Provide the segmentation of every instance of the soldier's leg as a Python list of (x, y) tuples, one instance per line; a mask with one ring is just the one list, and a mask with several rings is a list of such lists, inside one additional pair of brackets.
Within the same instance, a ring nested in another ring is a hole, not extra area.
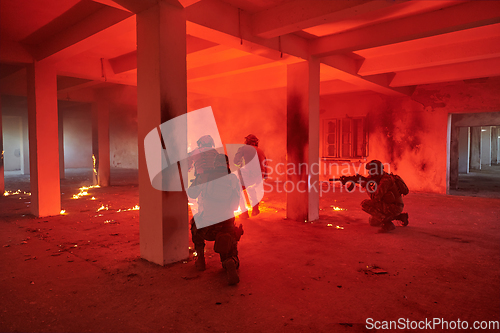
[(370, 199), (366, 199), (361, 202), (361, 209), (371, 215), (369, 219), (369, 224), (372, 226), (380, 226), (382, 225), (384, 220), (387, 216), (382, 212), (382, 204), (380, 203), (376, 203)]
[(205, 257), (204, 253), (205, 245), (205, 240), (203, 236), (203, 231), (201, 231), (197, 228), (193, 218), (192, 220), (191, 218), (191, 230), (192, 240), (194, 244), (195, 250), (197, 254), (197, 258), (195, 262), (195, 266), (198, 270), (202, 271), (206, 269)]
[(378, 233), (385, 233), (395, 229), (395, 226), (392, 221), (397, 218), (399, 214), (403, 211), (403, 206), (398, 204), (383, 204), (382, 209), (383, 214), (386, 216), (384, 220), (383, 221), (381, 229), (379, 229)]
[(246, 205), (245, 192), (247, 192), (245, 187), (243, 187), (243, 189), (240, 194), (240, 202), (239, 206), (242, 212), (240, 215), (240, 218), (247, 219), (250, 217), (248, 213)]
[(259, 202), (257, 194), (257, 185), (253, 185), (249, 187), (247, 187), (247, 191), (250, 203), (251, 203), (252, 209), (251, 215), (254, 216), (258, 215), (260, 213), (259, 206)]
[(215, 252), (219, 253), (221, 262), (223, 267), (227, 273), (228, 283), (231, 285), (237, 284), (239, 282), (239, 278), (236, 270), (239, 266), (239, 262), (237, 246), (237, 237), (235, 231), (234, 222), (234, 218), (227, 221), (228, 222), (225, 227), (223, 227), (217, 235), (215, 240), (214, 249)]

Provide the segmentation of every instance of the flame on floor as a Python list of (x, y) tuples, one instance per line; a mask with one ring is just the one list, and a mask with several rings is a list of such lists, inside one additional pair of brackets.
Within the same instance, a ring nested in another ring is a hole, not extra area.
[(346, 209), (335, 206), (331, 205), (333, 206), (329, 206), (335, 211), (342, 211), (346, 210)]
[(102, 204), (101, 207), (100, 206), (97, 210), (97, 212), (104, 210), (109, 210), (109, 207), (106, 205), (105, 207), (104, 204)]
[(66, 210), (61, 210), (60, 213), (60, 215), (65, 215), (66, 214)]
[[(89, 186), (84, 186), (80, 188), (79, 189), (79, 193), (74, 195), (73, 194), (73, 199), (78, 199), (83, 196), (87, 196), (89, 194), (88, 191), (89, 189), (96, 188), (100, 188), (100, 186), (98, 185), (93, 185)], [(93, 198), (92, 196), (93, 199), (90, 200), (95, 200), (94, 196)]]
[(31, 193), (29, 192), (22, 191), (19, 189), (14, 192), (5, 190), (3, 194), (3, 196), (18, 195), (18, 194), (31, 195)]
[(134, 207), (127, 209), (118, 209), (117, 212), (122, 212), (129, 211), (140, 210), (140, 209), (139, 205), (135, 205)]

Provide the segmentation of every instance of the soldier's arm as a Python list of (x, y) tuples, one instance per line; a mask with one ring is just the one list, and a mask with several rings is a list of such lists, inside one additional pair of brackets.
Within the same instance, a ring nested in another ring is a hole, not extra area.
[(241, 167), (242, 167), (243, 152), (242, 146), (241, 149), (240, 147), (235, 155), (234, 160), (235, 161), (233, 161), (236, 166)]
[(377, 188), (375, 192), (371, 195), (372, 200), (379, 202), (381, 202), (383, 197), (387, 193), (391, 186), (392, 185), (391, 182), (385, 179), (382, 179), (377, 186)]

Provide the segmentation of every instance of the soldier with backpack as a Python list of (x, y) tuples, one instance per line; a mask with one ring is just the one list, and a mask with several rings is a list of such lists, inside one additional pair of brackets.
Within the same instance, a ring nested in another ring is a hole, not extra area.
[(366, 169), (369, 175), (368, 179), (375, 182), (373, 189), (366, 191), (371, 199), (363, 200), (361, 204), (362, 210), (371, 215), (369, 222), (371, 226), (381, 226), (380, 233), (385, 233), (395, 229), (395, 226), (392, 221), (397, 220), (401, 221), (403, 226), (408, 225), (408, 213), (403, 213), (404, 205), (402, 196), (408, 194), (408, 188), (400, 176), (384, 172), (382, 163), (377, 160), (373, 160), (366, 164)]
[(228, 156), (224, 154), (218, 154), (215, 158), (214, 168), (197, 177), (186, 192), (192, 199), (202, 197), (199, 213), (195, 215), (191, 221), (191, 229), (192, 239), (197, 253), (196, 268), (201, 271), (205, 270), (206, 266), (204, 251), (206, 241), (214, 241), (214, 252), (219, 253), (222, 266), (226, 270), (229, 285), (233, 285), (239, 282), (237, 271), (239, 263), (237, 244), (243, 233), (242, 225), (235, 227), (234, 211), (238, 209), (240, 197), (240, 187), (238, 178), (230, 173)]

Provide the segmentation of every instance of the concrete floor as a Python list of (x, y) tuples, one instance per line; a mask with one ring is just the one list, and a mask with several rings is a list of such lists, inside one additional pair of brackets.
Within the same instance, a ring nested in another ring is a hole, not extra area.
[[(423, 321), (438, 318), (449, 322), (468, 321), (469, 327), (476, 321), (500, 321), (500, 199), (496, 198), (410, 193), (404, 200), (411, 219), (408, 227), (399, 227), (390, 234), (378, 234), (367, 222), (367, 217), (358, 206), (366, 194), (331, 192), (321, 198), (321, 219), (313, 224), (285, 219), (285, 193), (266, 193), (261, 215), (244, 222), (245, 233), (240, 243), (240, 285), (227, 287), (224, 273), (211, 246), (207, 247), (207, 270), (201, 273), (195, 270), (193, 259), (163, 267), (139, 259), (139, 212), (134, 210), (122, 211), (138, 204), (137, 174), (132, 171), (112, 170), (112, 187), (88, 190), (90, 195), (76, 200), (71, 198), (81, 185), (90, 185), (90, 172), (86, 170), (67, 171), (67, 179), (62, 182), (62, 205), (68, 214), (49, 218), (35, 218), (29, 215), (29, 195), (17, 194), (0, 198), (0, 332), (39, 332), (362, 332), (384, 331), (366, 328), (368, 318), (378, 321)], [(7, 176), (6, 181), (7, 190), (30, 190), (27, 176)], [(108, 210), (97, 211), (101, 205), (108, 205)], [(332, 206), (344, 209), (336, 212)]]

